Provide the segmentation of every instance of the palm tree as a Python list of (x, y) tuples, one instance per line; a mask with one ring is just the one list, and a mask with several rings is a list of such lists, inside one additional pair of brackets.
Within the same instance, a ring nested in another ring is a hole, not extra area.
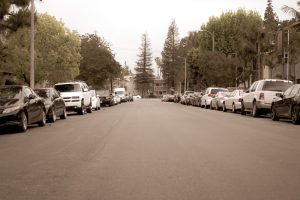
[[(294, 8), (290, 7), (286, 5), (282, 6), (282, 11), (288, 14), (289, 14), (295, 18), (299, 21), (300, 19), (300, 12)], [(297, 6), (300, 7), (300, 1), (297, 1)]]

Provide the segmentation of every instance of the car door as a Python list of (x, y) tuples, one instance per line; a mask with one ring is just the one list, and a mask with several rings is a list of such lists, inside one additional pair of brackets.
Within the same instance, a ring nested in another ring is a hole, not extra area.
[(291, 95), (291, 91), (292, 91), (294, 87), (291, 87), (289, 88), (284, 92), (283, 97), (280, 101), (279, 103), (278, 101), (276, 108), (277, 106), (277, 114), (280, 116), (288, 117), (289, 113), (291, 100), (292, 96)]
[(244, 105), (246, 109), (252, 109), (252, 106), (254, 95), (255, 92), (258, 84), (258, 82), (254, 82), (250, 88), (248, 92), (248, 94), (247, 92), (243, 98), (244, 104)]
[[(27, 102), (26, 111), (27, 109), (28, 119), (28, 123), (32, 123), (36, 121), (37, 121), (38, 115), (40, 114), (38, 109), (37, 108), (36, 96), (34, 94), (31, 90), (30, 88), (26, 87), (24, 89), (24, 93), (25, 101)], [(31, 98), (34, 96), (35, 96), (35, 98)]]
[(53, 106), (55, 110), (56, 115), (60, 115), (62, 111), (62, 107), (61, 103), (62, 105), (61, 100), (62, 100), (57, 92), (53, 89), (52, 89), (48, 92), (50, 92), (51, 99)]

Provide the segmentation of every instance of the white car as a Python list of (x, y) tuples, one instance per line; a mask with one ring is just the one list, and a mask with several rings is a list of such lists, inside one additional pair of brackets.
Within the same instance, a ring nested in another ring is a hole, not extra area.
[(208, 88), (207, 88), (204, 94), (201, 99), (201, 105), (202, 109), (203, 107), (207, 109), (208, 108), (209, 108), (211, 101), (219, 91), (228, 92), (229, 92), (229, 90), (225, 88), (215, 87), (210, 87)]
[(141, 99), (141, 96), (139, 95), (133, 95), (133, 100)]
[(271, 106), (273, 101), (279, 98), (275, 95), (279, 94), (283, 94), (284, 91), (288, 88), (293, 85), (292, 81), (276, 79), (266, 79), (264, 80), (260, 80), (253, 83), (248, 91), (246, 91), (244, 96), (241, 99), (241, 115), (245, 115), (247, 111), (251, 112), (252, 116), (255, 117), (259, 116), (261, 114), (265, 114), (271, 111)]
[(74, 111), (78, 113), (79, 114), (83, 114), (86, 112), (91, 113), (92, 111), (92, 100), (88, 85), (84, 82), (80, 81), (76, 81), (74, 82), (68, 82), (55, 84), (54, 88), (58, 91), (59, 91), (61, 96), (64, 100), (66, 107), (67, 111)]
[(113, 95), (114, 106), (115, 105), (122, 103), (121, 102), (121, 97), (118, 95)]
[(101, 100), (100, 102), (99, 94), (98, 96), (95, 90), (90, 90), (91, 94), (92, 102), (92, 109), (96, 110), (94, 111), (100, 110)]
[(231, 94), (224, 102), (223, 107), (223, 111), (226, 112), (227, 110), (231, 110), (234, 114), (235, 113), (239, 110), (241, 110), (241, 104), (240, 100), (244, 95), (244, 91), (242, 90), (236, 89), (238, 90), (234, 90)]

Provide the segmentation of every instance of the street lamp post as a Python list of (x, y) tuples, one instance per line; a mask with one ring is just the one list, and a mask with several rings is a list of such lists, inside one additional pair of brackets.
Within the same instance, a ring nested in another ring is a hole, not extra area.
[(31, 0), (31, 37), (30, 54), (30, 87), (33, 88), (34, 88), (34, 14), (35, 10), (34, 5), (34, 0)]
[(214, 52), (215, 48), (215, 36), (214, 32), (212, 32), (205, 30), (200, 30), (200, 32), (206, 32), (210, 34), (212, 38), (212, 52)]
[(187, 78), (186, 65), (186, 57), (185, 59), (185, 77), (184, 90), (185, 92), (187, 89)]

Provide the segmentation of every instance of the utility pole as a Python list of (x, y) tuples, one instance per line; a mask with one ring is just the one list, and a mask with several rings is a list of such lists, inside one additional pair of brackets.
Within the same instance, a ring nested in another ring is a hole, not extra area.
[(34, 88), (34, 67), (35, 69), (34, 62), (35, 62), (34, 59), (34, 15), (35, 9), (34, 4), (34, 0), (31, 0), (31, 38), (30, 55), (30, 87), (33, 88)]
[(185, 60), (185, 78), (184, 91), (188, 90), (187, 89), (187, 86), (186, 88), (187, 84), (187, 79), (186, 66), (186, 57)]
[(289, 80), (289, 38), (290, 40), (289, 35), (289, 29), (287, 29), (287, 53), (286, 51), (287, 55), (287, 59), (286, 57), (287, 61), (287, 80)]

